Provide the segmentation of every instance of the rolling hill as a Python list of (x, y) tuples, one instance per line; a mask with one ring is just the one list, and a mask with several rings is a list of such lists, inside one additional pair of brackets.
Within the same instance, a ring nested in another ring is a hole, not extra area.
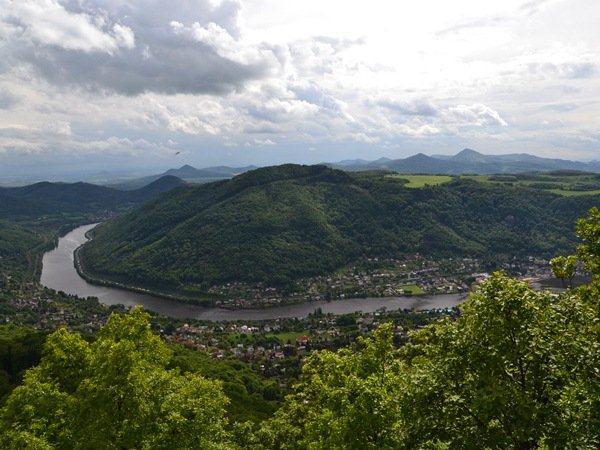
[(170, 169), (163, 173), (130, 180), (108, 186), (121, 190), (132, 190), (139, 189), (164, 177), (176, 177), (190, 183), (205, 183), (229, 178), (256, 168), (255, 166), (251, 166), (236, 168), (225, 166), (221, 166), (198, 169), (186, 164), (177, 169)]
[(380, 172), (350, 173), (319, 166), (284, 165), (251, 171), (229, 180), (174, 190), (98, 227), (93, 240), (84, 246), (81, 255), (87, 272), (93, 276), (146, 288), (176, 291), (191, 286), (203, 291), (213, 284), (240, 281), (285, 284), (302, 277), (330, 273), (362, 256), (392, 256), (417, 252), (432, 256), (487, 256), (498, 260), (516, 255), (551, 255), (573, 249), (575, 220), (600, 200), (597, 196), (564, 197), (540, 190), (478, 182), (474, 180), (456, 178), (445, 184), (415, 188), (405, 188), (406, 181)]
[(186, 185), (182, 180), (173, 176), (165, 176), (139, 189), (130, 191), (124, 191), (82, 182), (72, 183), (60, 183), (42, 182), (22, 187), (10, 188), (0, 188), (0, 219), (19, 221), (35, 219), (43, 216), (73, 214), (89, 214), (112, 210), (134, 205), (150, 199), (166, 191)]

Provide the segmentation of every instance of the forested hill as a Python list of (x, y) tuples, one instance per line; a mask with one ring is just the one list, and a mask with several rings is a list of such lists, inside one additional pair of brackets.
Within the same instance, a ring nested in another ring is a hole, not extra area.
[(104, 210), (111, 210), (143, 202), (163, 192), (186, 184), (181, 179), (171, 176), (165, 176), (142, 188), (130, 191), (124, 191), (82, 182), (74, 183), (62, 183), (42, 182), (26, 186), (14, 188), (0, 188), (0, 219), (14, 220), (19, 221), (35, 219), (44, 216), (56, 214), (73, 214), (98, 213)]
[(599, 201), (597, 196), (562, 197), (548, 192), (518, 187), (487, 184), (459, 178), (445, 184), (414, 189), (405, 187), (405, 181), (382, 172), (347, 173), (322, 166), (285, 165), (252, 171), (226, 181), (174, 190), (98, 227), (94, 241), (83, 247), (82, 255), (87, 271), (96, 276), (146, 287), (176, 288), (182, 284), (194, 284), (203, 287), (230, 281), (264, 281), (270, 283), (284, 283), (300, 277), (329, 273), (362, 256), (388, 256), (417, 252), (428, 255), (477, 256), (550, 255), (573, 250), (575, 220)]

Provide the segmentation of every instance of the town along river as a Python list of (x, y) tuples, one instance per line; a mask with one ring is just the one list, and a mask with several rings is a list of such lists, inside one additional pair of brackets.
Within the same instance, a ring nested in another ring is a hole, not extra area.
[(323, 313), (344, 314), (360, 311), (365, 312), (374, 312), (382, 308), (389, 310), (408, 309), (424, 310), (431, 309), (442, 309), (454, 307), (464, 300), (464, 294), (454, 294), (430, 296), (347, 299), (329, 302), (319, 301), (258, 309), (249, 309), (231, 310), (220, 308), (206, 308), (116, 288), (90, 284), (80, 277), (75, 269), (73, 252), (88, 239), (84, 235), (96, 225), (86, 225), (75, 229), (60, 239), (57, 248), (45, 254), (43, 258), (43, 267), (41, 277), (41, 284), (53, 289), (82, 297), (97, 297), (101, 303), (109, 305), (122, 304), (128, 307), (139, 305), (163, 315), (178, 318), (191, 318), (214, 321), (229, 320), (264, 320), (280, 318), (302, 318), (320, 308)]

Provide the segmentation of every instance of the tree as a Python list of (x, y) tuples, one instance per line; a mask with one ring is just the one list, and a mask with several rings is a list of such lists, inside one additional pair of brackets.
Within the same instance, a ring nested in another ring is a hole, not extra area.
[(552, 448), (593, 448), (599, 436), (597, 431), (582, 431), (581, 423), (595, 423), (594, 413), (581, 402), (582, 395), (588, 395), (587, 401), (595, 402), (599, 395), (581, 384), (588, 379), (598, 358), (591, 354), (596, 346), (595, 338), (590, 335), (596, 314), (592, 306), (573, 293), (557, 295), (532, 290), (524, 283), (495, 274), (463, 306), (461, 315), (454, 323), (448, 320), (428, 327), (412, 336), (410, 345), (402, 350), (402, 356), (407, 365), (406, 385), (402, 401), (403, 421), (408, 447), (417, 448), (427, 442), (443, 442), (451, 448), (499, 448), (534, 449), (544, 444)]
[(397, 448), (399, 435), (397, 431), (399, 389), (398, 374), (399, 362), (392, 342), (393, 325), (387, 324), (377, 329), (372, 336), (361, 340), (361, 350), (355, 354), (347, 348), (337, 352), (325, 351), (315, 352), (305, 360), (302, 372), (302, 379), (296, 387), (296, 393), (288, 397), (283, 407), (276, 413), (274, 418), (263, 425), (251, 447), (256, 448), (300, 449), (388, 449)]
[(171, 356), (170, 350), (150, 329), (147, 314), (137, 307), (126, 315), (113, 314), (95, 342), (90, 344), (77, 335), (60, 330), (49, 336), (41, 364), (27, 372), (23, 385), (14, 390), (0, 414), (1, 443), (7, 448), (124, 449), (137, 448), (168, 449), (196, 448), (211, 449), (228, 448), (225, 429), (224, 408), (227, 402), (219, 382), (207, 380), (196, 374), (181, 375), (178, 371), (166, 369)]
[(596, 308), (574, 290), (558, 295), (549, 292), (531, 290), (527, 284), (496, 273), (465, 302), (457, 320), (445, 319), (411, 334), (409, 344), (397, 350), (393, 345), (391, 324), (383, 325), (364, 341), (359, 351), (344, 349), (334, 353), (328, 351), (316, 352), (305, 360), (302, 379), (293, 395), (288, 396), (283, 407), (256, 434), (250, 448), (295, 449), (351, 449), (386, 448), (390, 449), (473, 448), (505, 449), (568, 448), (597, 448), (600, 443), (600, 385), (597, 374), (600, 358)]
[(571, 288), (573, 287), (573, 279), (575, 275), (575, 271), (577, 264), (577, 256), (573, 255), (567, 256), (559, 256), (551, 259), (550, 263), (554, 276), (560, 279), (563, 287), (567, 286), (566, 280), (568, 280), (568, 287)]
[(596, 206), (589, 210), (588, 217), (577, 220), (577, 236), (585, 242), (577, 247), (577, 255), (584, 265), (585, 269), (589, 270), (596, 278), (600, 273), (600, 212)]

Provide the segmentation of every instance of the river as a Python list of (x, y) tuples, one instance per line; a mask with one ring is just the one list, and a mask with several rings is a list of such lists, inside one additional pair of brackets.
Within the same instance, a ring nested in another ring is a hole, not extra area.
[(59, 239), (57, 248), (46, 253), (43, 258), (43, 267), (41, 277), (41, 284), (53, 289), (82, 297), (97, 297), (101, 303), (109, 305), (120, 304), (130, 307), (140, 304), (145, 308), (170, 317), (216, 321), (227, 320), (263, 320), (281, 318), (303, 318), (320, 307), (323, 313), (344, 314), (358, 311), (373, 312), (384, 307), (388, 310), (409, 309), (419, 310), (449, 308), (457, 305), (464, 300), (464, 295), (453, 294), (430, 296), (408, 297), (368, 298), (349, 299), (329, 302), (319, 301), (260, 309), (232, 310), (220, 308), (206, 308), (111, 287), (93, 285), (82, 279), (75, 270), (73, 252), (88, 239), (84, 235), (96, 225), (92, 224), (79, 227)]

